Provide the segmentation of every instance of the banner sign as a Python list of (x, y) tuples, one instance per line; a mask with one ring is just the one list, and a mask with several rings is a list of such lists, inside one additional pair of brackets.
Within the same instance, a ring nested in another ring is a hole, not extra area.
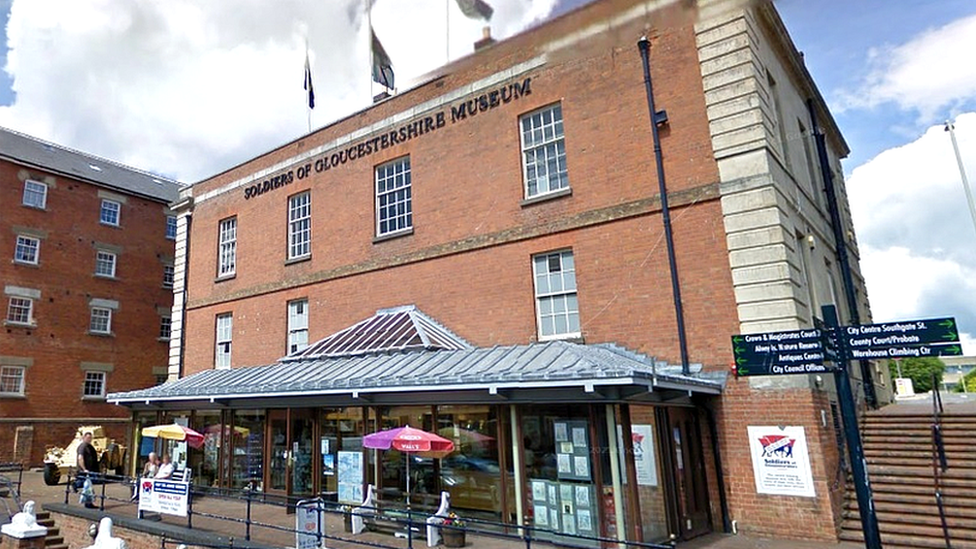
[(139, 479), (139, 511), (145, 511), (187, 517), (189, 495), (189, 482), (160, 479)]
[(789, 427), (765, 426), (747, 426), (757, 493), (764, 494), (810, 497), (816, 497), (804, 430), (802, 426)]

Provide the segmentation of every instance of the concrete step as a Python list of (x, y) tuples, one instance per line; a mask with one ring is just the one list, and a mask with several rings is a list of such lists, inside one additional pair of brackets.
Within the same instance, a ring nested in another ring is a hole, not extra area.
[(44, 545), (45, 549), (55, 546), (64, 545), (64, 540), (63, 536), (53, 536), (49, 535), (44, 538)]
[[(939, 545), (916, 545), (916, 547), (946, 547), (941, 526), (932, 526), (884, 522), (879, 519), (879, 526), (882, 536), (882, 541), (885, 547), (893, 546), (885, 540), (889, 536), (895, 536), (915, 538), (920, 540), (924, 539), (939, 543)], [(954, 549), (976, 549), (976, 529), (970, 528), (950, 528), (950, 539)], [(845, 518), (842, 523), (842, 535), (855, 533), (861, 536), (861, 524), (859, 519)], [(862, 540), (863, 536), (857, 539)]]
[[(927, 505), (918, 505), (898, 504), (875, 501), (875, 507), (878, 520), (884, 522), (937, 526), (941, 527), (941, 518), (934, 500)], [(947, 523), (953, 528), (974, 528), (974, 519), (976, 519), (976, 508), (967, 507), (945, 506), (945, 512)], [(859, 509), (856, 499), (845, 503), (843, 512), (845, 517), (859, 519)]]
[[(921, 453), (930, 456), (933, 451), (933, 446), (930, 440), (923, 443), (917, 443), (903, 442), (895, 446), (886, 446), (874, 445), (864, 448), (864, 452), (866, 456), (877, 455), (891, 455)], [(943, 444), (947, 456), (954, 456), (963, 459), (972, 458), (974, 454), (971, 445), (959, 444)]]
[[(865, 456), (870, 467), (874, 465), (885, 466), (899, 466), (926, 467), (930, 468), (929, 476), (931, 476), (931, 468), (933, 464), (933, 459), (932, 455), (907, 455), (881, 456), (876, 455), (872, 456)], [(970, 456), (967, 460), (956, 455), (950, 456), (947, 455), (947, 463), (950, 469), (943, 474), (947, 474), (954, 469), (964, 470), (971, 469), (976, 469), (976, 458)]]
[[(927, 478), (931, 480), (933, 474), (931, 465), (924, 466), (924, 465), (913, 466), (907, 465), (869, 465), (868, 473), (872, 476), (882, 476)], [(941, 476), (944, 479), (972, 480), (976, 483), (976, 470), (961, 468), (951, 468)]]
[[(877, 508), (887, 505), (894, 506), (912, 506), (916, 505), (935, 506), (935, 500), (934, 491), (908, 493), (904, 492), (890, 492), (873, 490), (873, 498)], [(943, 494), (943, 501), (945, 506), (963, 510), (967, 514), (969, 509), (976, 509), (976, 498), (959, 497)], [(852, 488), (845, 493), (845, 501), (857, 506), (856, 494)]]
[[(944, 540), (941, 536), (937, 538), (912, 536), (913, 535), (893, 534), (882, 531), (881, 537), (884, 548), (903, 547), (929, 549), (945, 549), (946, 545)], [(858, 521), (856, 530), (843, 529), (839, 537), (844, 541), (863, 542), (863, 534), (860, 529), (860, 524)], [(976, 542), (970, 541), (960, 541), (952, 540), (952, 547), (955, 549), (976, 549)]]

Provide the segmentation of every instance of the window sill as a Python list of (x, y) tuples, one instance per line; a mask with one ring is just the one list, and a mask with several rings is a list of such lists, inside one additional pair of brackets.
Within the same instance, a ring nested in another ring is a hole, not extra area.
[(563, 341), (580, 344), (585, 344), (583, 336), (579, 333), (572, 333), (568, 334), (564, 334), (545, 336), (539, 336), (538, 341), (542, 343), (554, 341)]
[(162, 285), (161, 287), (162, 289), (172, 291), (174, 288), (174, 286), (172, 285)]
[(22, 202), (22, 207), (37, 211), (47, 211), (45, 207), (41, 207), (33, 205), (27, 204), (23, 204)]
[(26, 399), (26, 394), (10, 393), (0, 393), (0, 399)]
[(214, 282), (214, 283), (218, 283), (227, 281), (236, 278), (236, 272), (232, 274), (223, 275), (215, 277)]
[(31, 268), (40, 268), (39, 262), (33, 262), (35, 263), (13, 259), (12, 262), (14, 265), (26, 267)]
[(110, 223), (104, 221), (100, 221), (100, 225), (112, 228), (119, 229), (121, 228), (120, 224), (116, 224)]
[(94, 275), (93, 273), (93, 278), (97, 279), (108, 280), (118, 281), (119, 277), (100, 274), (95, 273)]
[(409, 227), (411, 228), (401, 230), (396, 232), (389, 233), (379, 236), (374, 237), (372, 241), (373, 244), (395, 239), (406, 236), (412, 235), (414, 232), (414, 227)]
[(521, 208), (544, 202), (572, 195), (572, 188), (568, 187), (557, 191), (556, 191), (534, 196), (532, 197), (523, 199), (520, 203)]
[(110, 338), (116, 337), (115, 336), (114, 332), (98, 332), (88, 331), (88, 335), (89, 335), (97, 337)]
[(104, 402), (105, 400), (105, 396), (83, 396), (81, 401), (96, 402)]
[(312, 257), (311, 254), (289, 259), (287, 259), (284, 263), (286, 266), (310, 261)]
[(7, 320), (4, 320), (3, 325), (7, 327), (15, 327), (29, 329), (33, 329), (37, 328), (36, 322), (32, 323), (24, 323)]
[(158, 342), (169, 343), (171, 340), (171, 338), (158, 337), (157, 340)]

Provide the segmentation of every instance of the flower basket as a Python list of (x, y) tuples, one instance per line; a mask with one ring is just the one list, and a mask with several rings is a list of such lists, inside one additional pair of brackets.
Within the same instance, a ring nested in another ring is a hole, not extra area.
[(465, 531), (460, 529), (451, 529), (443, 528), (441, 531), (444, 546), (451, 548), (460, 548), (465, 546), (466, 540)]

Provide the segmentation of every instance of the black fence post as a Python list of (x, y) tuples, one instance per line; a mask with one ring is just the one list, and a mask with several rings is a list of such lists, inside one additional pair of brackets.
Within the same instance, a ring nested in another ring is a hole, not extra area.
[(251, 530), (251, 517), (252, 495), (252, 490), (250, 489), (245, 490), (246, 503), (245, 534), (245, 540), (249, 542), (251, 538), (250, 534)]
[(192, 519), (193, 513), (192, 508), (193, 496), (192, 484), (188, 484), (187, 489), (187, 527), (192, 530)]
[(108, 481), (104, 474), (99, 473), (95, 476), (101, 476), (101, 490), (99, 508), (100, 511), (104, 511), (106, 485)]
[(70, 469), (67, 476), (67, 482), (65, 487), (64, 502), (65, 505), (68, 505), (72, 486), (74, 481), (72, 480)]

